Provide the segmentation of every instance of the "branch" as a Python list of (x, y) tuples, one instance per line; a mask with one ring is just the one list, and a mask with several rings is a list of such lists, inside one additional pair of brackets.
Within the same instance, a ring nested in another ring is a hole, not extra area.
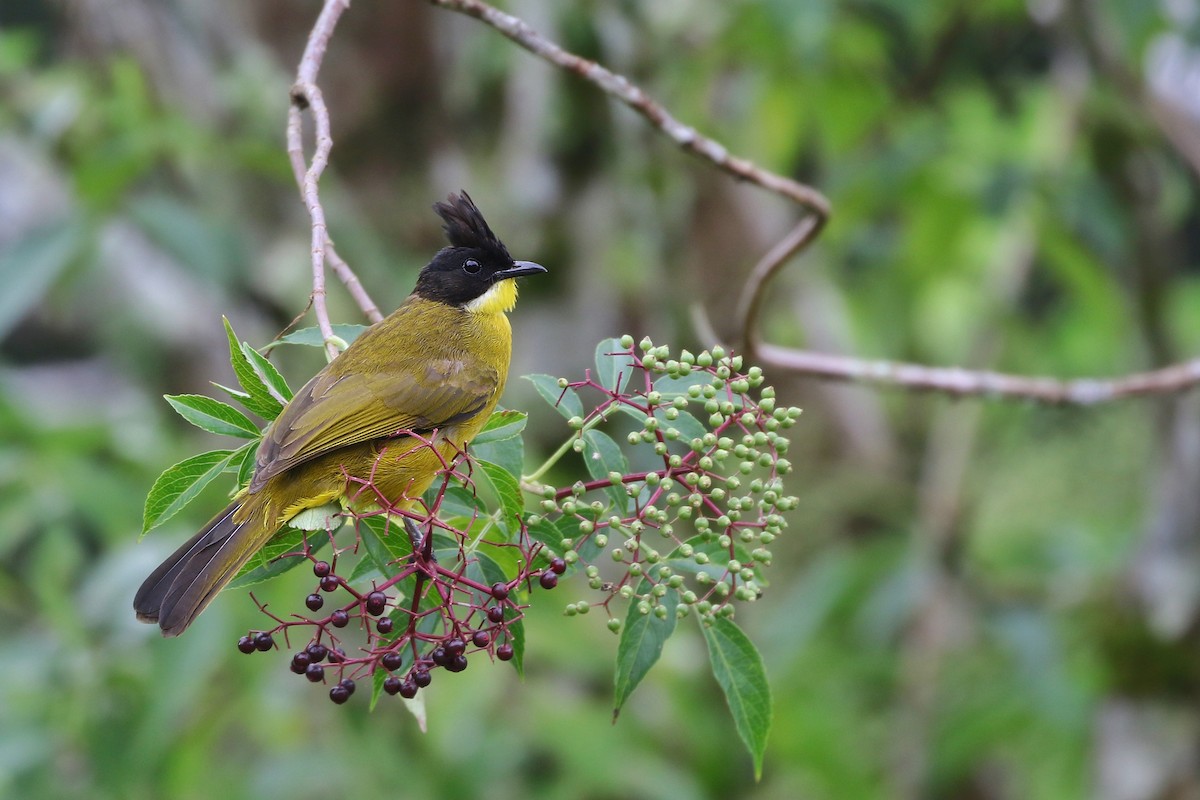
[[(286, 133), (288, 154), (297, 183), (311, 219), (312, 285), (312, 303), (318, 326), (325, 344), (327, 359), (332, 360), (339, 352), (326, 305), (325, 270), (326, 260), (371, 322), (375, 322), (383, 317), (348, 265), (336, 254), (329, 236), (323, 207), (319, 197), (318, 182), (327, 165), (332, 143), (329, 114), (316, 79), (329, 42), (340, 16), (349, 8), (349, 0), (327, 0), (311, 32), (298, 68), (296, 81), (290, 91), (292, 104), (289, 111)], [(311, 161), (305, 161), (301, 116), (306, 109), (311, 111), (315, 128), (315, 148)]]
[(936, 391), (954, 396), (988, 396), (1010, 399), (1023, 399), (1052, 404), (1088, 406), (1130, 397), (1182, 392), (1200, 386), (1200, 358), (1151, 371), (1131, 374), (1112, 379), (1094, 378), (1063, 380), (1047, 377), (1014, 375), (996, 372), (934, 367), (903, 362), (873, 361), (810, 352), (762, 344), (757, 351), (762, 366), (770, 365), (820, 378), (897, 386), (915, 390)]
[[(829, 201), (818, 190), (757, 166), (753, 161), (730, 154), (726, 147), (674, 118), (668, 111), (627, 78), (551, 42), (518, 17), (503, 12), (480, 0), (429, 0), (434, 5), (478, 19), (528, 51), (554, 65), (579, 76), (639, 113), (654, 127), (685, 150), (738, 179), (748, 181), (794, 202), (809, 213), (757, 263), (739, 300), (737, 320), (743, 348), (761, 362), (812, 377), (941, 392), (955, 396), (985, 395), (1058, 404), (1090, 405), (1132, 396), (1181, 392), (1200, 384), (1200, 358), (1154, 371), (1107, 379), (1064, 380), (844, 357), (760, 343), (754, 331), (767, 284), (787, 262), (810, 245), (821, 232), (831, 212)], [(708, 320), (700, 308), (693, 315), (702, 321)]]

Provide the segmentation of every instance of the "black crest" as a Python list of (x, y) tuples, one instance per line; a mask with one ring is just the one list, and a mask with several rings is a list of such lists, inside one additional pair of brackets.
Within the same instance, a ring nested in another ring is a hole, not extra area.
[(449, 242), (453, 247), (475, 248), (489, 251), (509, 264), (512, 260), (505, 246), (491, 230), (480, 211), (468, 194), (464, 191), (459, 194), (451, 193), (446, 202), (436, 202), (432, 208), (444, 221), (443, 228)]

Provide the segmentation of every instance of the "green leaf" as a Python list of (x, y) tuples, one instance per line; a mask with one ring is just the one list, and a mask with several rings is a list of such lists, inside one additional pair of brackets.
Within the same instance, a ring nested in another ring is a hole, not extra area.
[(158, 477), (147, 496), (144, 508), (143, 535), (172, 517), (194, 499), (204, 487), (221, 474), (235, 452), (228, 450), (216, 450), (193, 456), (170, 467)]
[(553, 555), (561, 555), (563, 551), (562, 542), (564, 535), (556, 523), (548, 518), (540, 517), (535, 524), (527, 524), (526, 530), (532, 540), (542, 543)]
[(609, 338), (598, 343), (595, 352), (595, 362), (597, 369), (596, 381), (604, 388), (617, 393), (622, 392), (635, 370), (633, 355), (621, 346), (618, 338)]
[(168, 403), (186, 420), (197, 427), (215, 434), (247, 438), (258, 438), (260, 434), (258, 427), (240, 411), (220, 401), (201, 395), (163, 395)]
[(724, 692), (738, 733), (754, 760), (756, 780), (761, 778), (763, 756), (772, 718), (770, 689), (761, 657), (749, 638), (728, 618), (719, 618), (710, 625), (701, 626), (708, 649), (714, 676)]
[[(318, 327), (309, 327), (294, 331), (271, 342), (261, 348), (262, 353), (266, 353), (278, 346), (284, 344), (293, 344), (317, 347), (323, 347), (324, 343)], [(345, 341), (347, 344), (351, 343), (370, 326), (355, 324), (333, 324), (332, 328), (335, 335)]]
[(689, 387), (696, 386), (703, 387), (712, 383), (713, 375), (701, 369), (693, 369), (689, 374), (677, 376), (664, 375), (654, 381), (654, 390), (659, 392), (665, 399), (670, 400), (677, 396), (688, 396)]
[[(485, 516), (489, 513), (486, 507), (473, 492), (463, 486), (451, 485), (446, 488), (440, 504), (437, 508), (440, 517), (458, 517), (468, 520), (481, 516)], [(433, 508), (438, 492), (438, 486), (428, 489), (424, 498), (426, 505)]]
[(293, 393), (285, 380), (273, 364), (257, 351), (246, 343), (242, 343), (241, 348), (256, 375), (275, 399), (281, 403), (285, 404), (292, 399)]
[(283, 574), (303, 564), (311, 563), (308, 559), (297, 556), (286, 558), (280, 557), (289, 553), (297, 553), (303, 550), (306, 536), (311, 552), (317, 553), (331, 542), (331, 535), (325, 531), (313, 532), (301, 530), (285, 526), (260, 550), (243, 566), (233, 581), (229, 584), (229, 588), (243, 588), (263, 582)]
[[(678, 591), (670, 588), (658, 603), (668, 610), (665, 618), (659, 618), (654, 613), (642, 614), (638, 612), (638, 600), (631, 601), (621, 633), (617, 656), (615, 678), (614, 720), (630, 695), (660, 657), (665, 642), (674, 631), (676, 624), (676, 607), (679, 601)], [(643, 580), (638, 589), (639, 595), (649, 595), (650, 584)]]
[(520, 436), (526, 426), (528, 415), (524, 412), (513, 410), (496, 410), (489, 418), (484, 427), (472, 440), (472, 445), (477, 445), (500, 441)]
[[(627, 460), (616, 442), (606, 434), (596, 429), (590, 429), (583, 433), (584, 448), (582, 453), (587, 471), (595, 479), (607, 479), (614, 472), (624, 475), (629, 472)], [(617, 510), (623, 512), (628, 505), (630, 499), (623, 484), (606, 486), (605, 491), (613, 501)]]
[(358, 528), (366, 553), (381, 573), (388, 574), (394, 571), (392, 564), (397, 561), (409, 557), (412, 553), (412, 548), (408, 533), (405, 529), (403, 520), (385, 515), (358, 518)]
[(494, 412), (483, 431), (470, 441), (469, 451), (474, 460), (481, 460), (498, 464), (514, 475), (520, 475), (524, 462), (524, 442), (520, 435), (525, 426), (527, 415), (522, 412), (512, 411)]
[(283, 405), (271, 392), (250, 363), (227, 318), (223, 318), (229, 345), (230, 361), (240, 385), (246, 392), (246, 398), (237, 398), (248, 410), (267, 420), (274, 420), (282, 410)]
[(502, 466), (492, 462), (476, 459), (474, 463), (478, 470), (475, 474), (476, 483), (489, 486), (502, 507), (503, 515), (500, 520), (506, 530), (511, 528), (514, 520), (519, 519), (523, 510), (523, 501), (519, 486), (518, 478)]
[(85, 225), (72, 217), (35, 229), (10, 246), (0, 257), (0, 313), (0, 340), (4, 337), (46, 293), (54, 282), (83, 250)]
[(532, 383), (541, 397), (567, 419), (577, 416), (582, 417), (584, 412), (582, 403), (576, 391), (570, 387), (563, 389), (559, 387), (557, 377), (541, 374), (523, 376)]
[(251, 442), (239, 449), (239, 452), (243, 453), (242, 458), (237, 471), (237, 484), (239, 489), (243, 488), (248, 485), (253, 476), (256, 466), (256, 458), (258, 447), (261, 441), (257, 440)]
[(508, 634), (507, 638), (509, 643), (513, 646), (514, 655), (511, 661), (519, 676), (524, 679), (523, 660), (525, 645), (525, 634), (523, 620), (515, 617), (517, 612), (506, 606), (505, 611), (507, 622), (506, 626)]

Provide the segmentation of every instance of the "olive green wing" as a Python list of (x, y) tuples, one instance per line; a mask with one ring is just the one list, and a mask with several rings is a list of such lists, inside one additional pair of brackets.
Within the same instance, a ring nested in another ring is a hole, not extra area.
[(270, 478), (294, 466), (343, 447), (397, 435), (400, 431), (426, 432), (462, 422), (481, 412), (493, 397), (501, 380), (497, 370), (476, 363), (469, 366), (460, 360), (445, 358), (418, 362), (414, 368), (344, 374), (328, 369), (319, 373), (296, 394), (265, 435), (256, 457), (256, 470), (249, 489), (256, 492)]

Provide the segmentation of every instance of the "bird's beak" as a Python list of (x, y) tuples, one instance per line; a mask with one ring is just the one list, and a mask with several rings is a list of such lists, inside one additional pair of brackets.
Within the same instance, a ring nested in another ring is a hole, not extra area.
[(497, 282), (501, 280), (542, 273), (549, 271), (544, 267), (536, 263), (527, 261), (515, 261), (513, 267), (493, 273), (493, 282)]

